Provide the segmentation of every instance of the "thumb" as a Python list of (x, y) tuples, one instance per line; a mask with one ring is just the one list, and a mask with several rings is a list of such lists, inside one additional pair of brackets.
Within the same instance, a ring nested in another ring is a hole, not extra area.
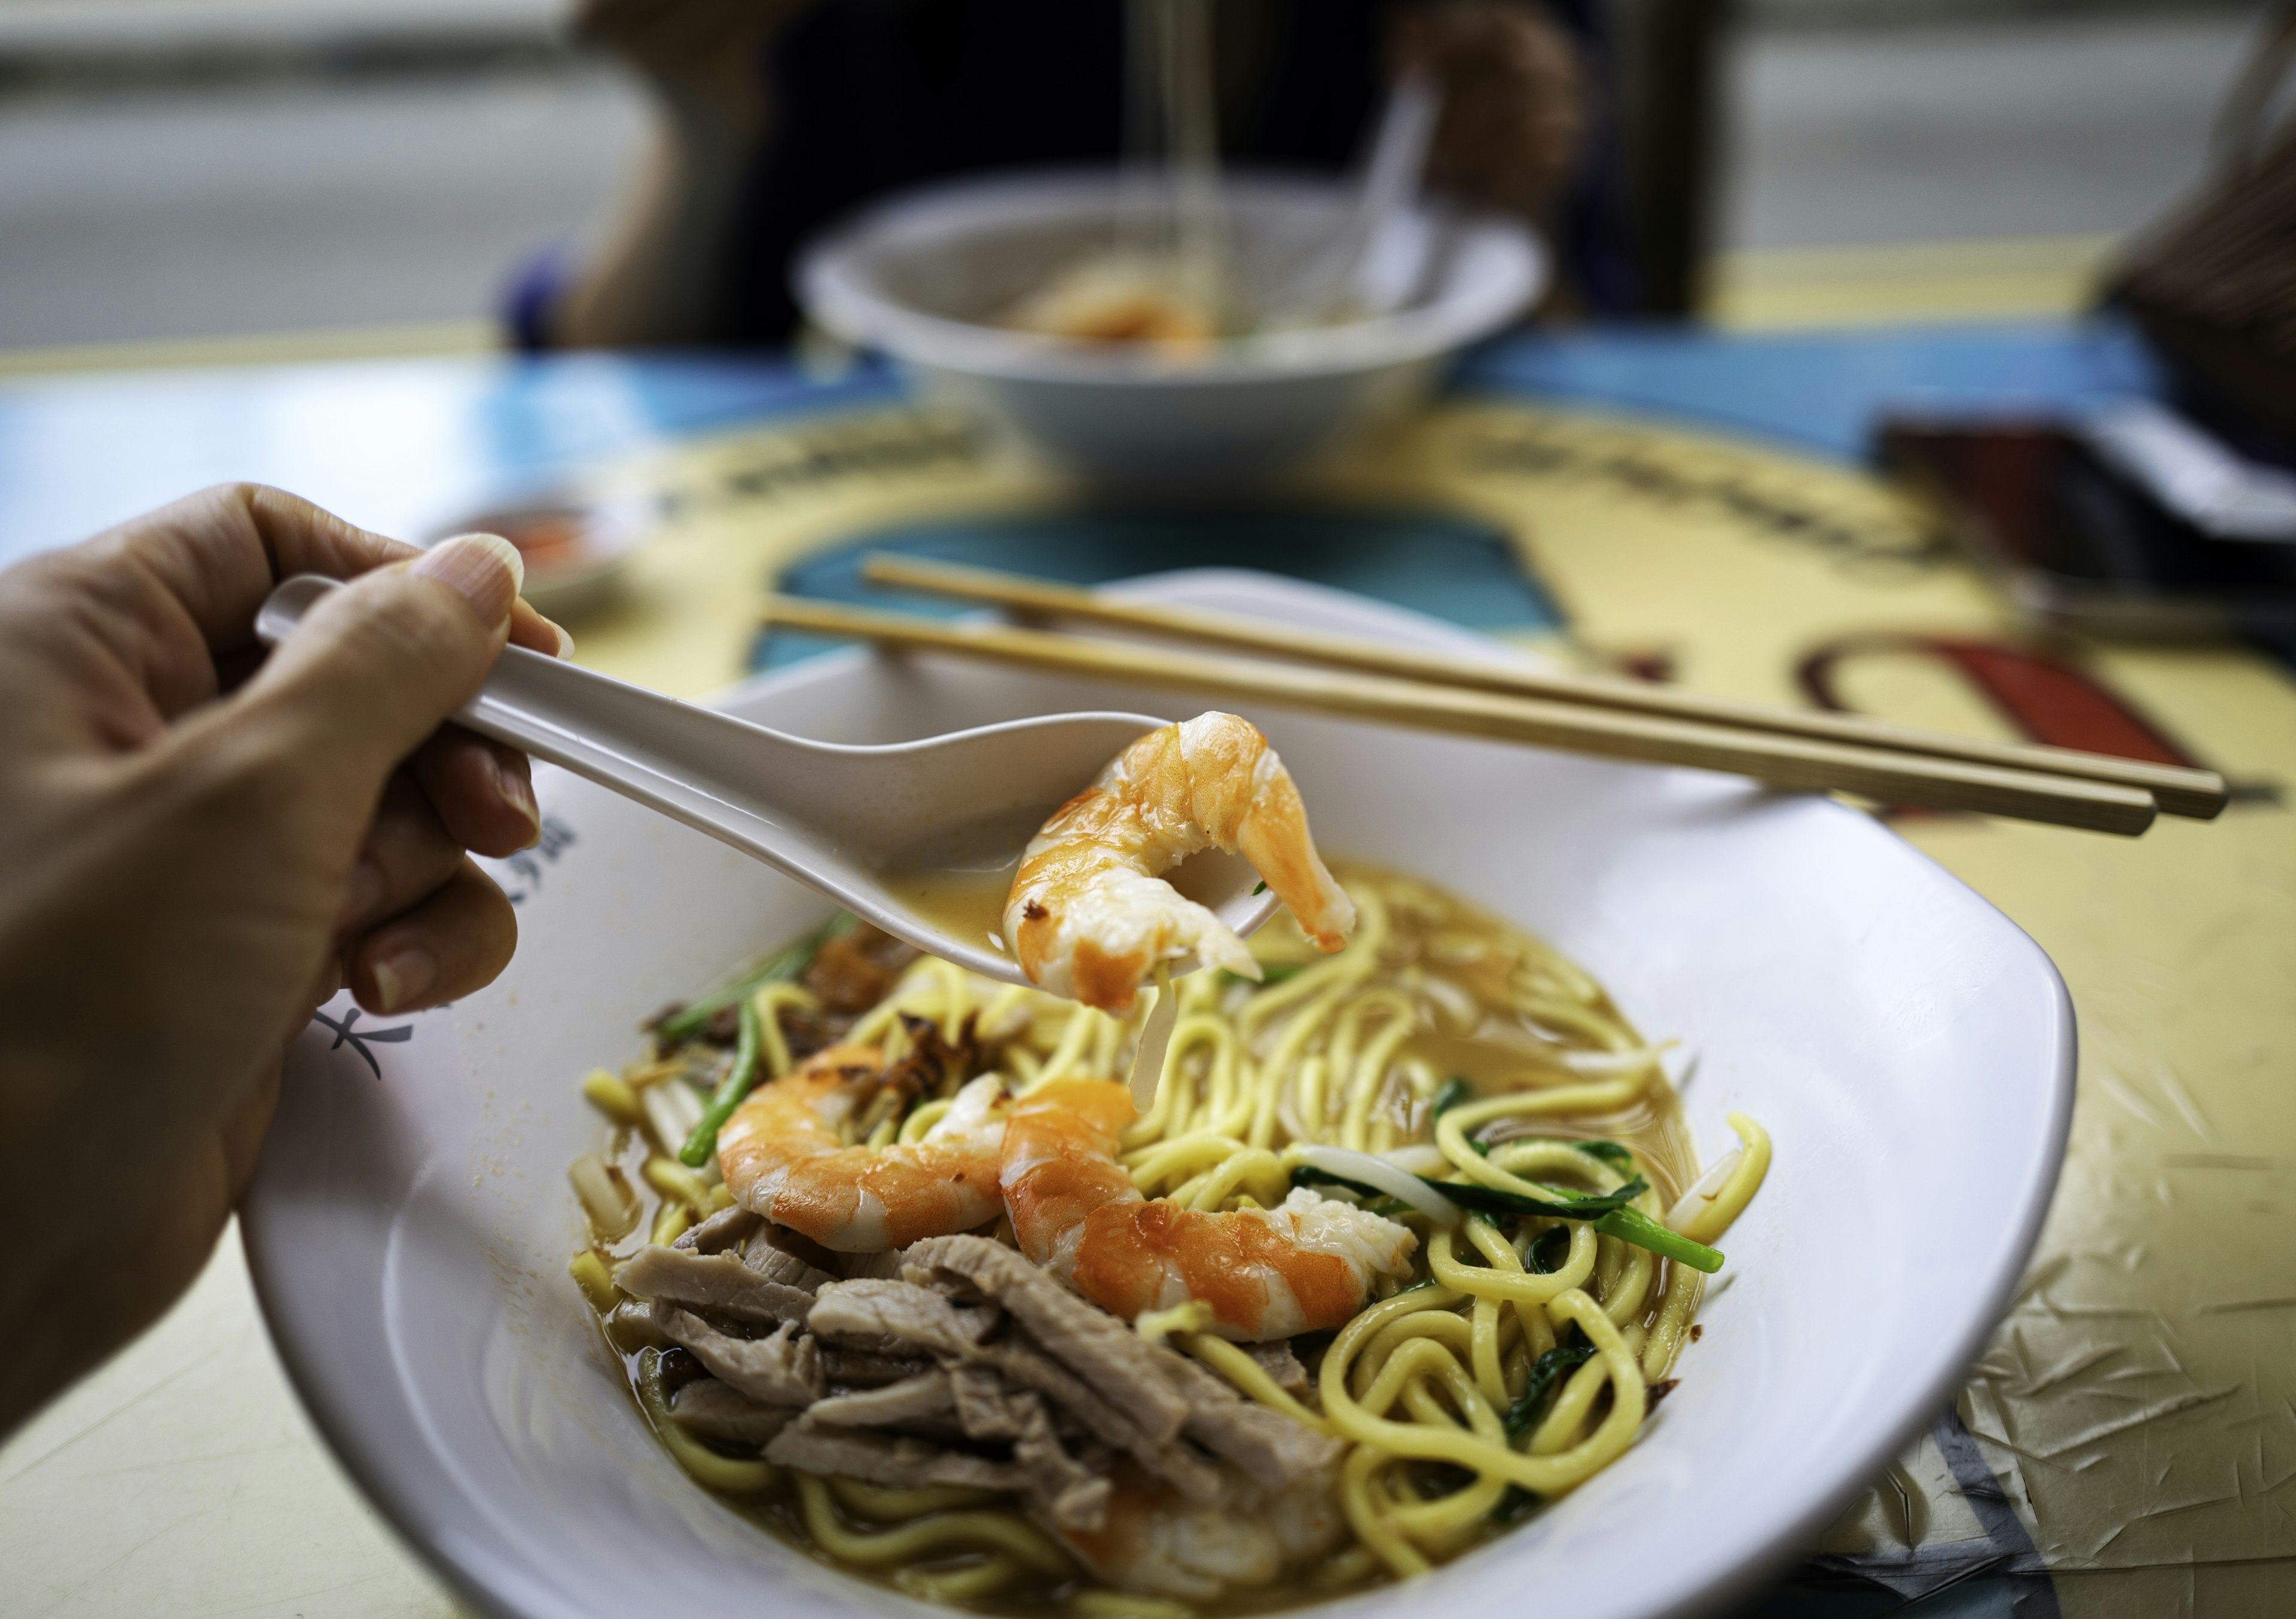
[(392, 770), (479, 688), (505, 643), (512, 608), (522, 585), (522, 565), (514, 546), (493, 535), (467, 535), (440, 544), (407, 564), (363, 575), (320, 599), (239, 696), (239, 717), (314, 773), (351, 790), (367, 805)]

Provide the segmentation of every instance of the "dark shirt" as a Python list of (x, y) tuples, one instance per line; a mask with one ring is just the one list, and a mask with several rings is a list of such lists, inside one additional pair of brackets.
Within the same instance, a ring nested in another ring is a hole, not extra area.
[[(741, 184), (707, 340), (726, 345), (780, 347), (799, 325), (789, 272), (804, 242), (854, 210), (906, 187), (988, 170), (1111, 163), (1125, 153), (1126, 0), (813, 0), (772, 41), (762, 61), (770, 131)], [(1389, 13), (1416, 0), (1217, 0), (1222, 154), (1229, 164), (1336, 172), (1358, 159), (1383, 92), (1382, 42)], [(1628, 315), (1636, 308), (1618, 143), (1601, 88), (1613, 76), (1605, 24), (1611, 0), (1547, 0), (1546, 10), (1571, 34), (1593, 86), (1587, 139), (1556, 217), (1562, 275), (1577, 305), (1595, 314)], [(549, 346), (550, 314), (568, 268), (562, 250), (530, 260), (512, 286), (507, 312), (514, 342), (528, 350)]]
[[(806, 239), (865, 203), (905, 187), (983, 170), (1111, 162), (1125, 146), (1125, 0), (823, 0), (800, 14), (771, 45), (765, 62), (772, 135), (747, 181), (730, 248), (725, 307), (714, 324), (734, 343), (780, 343), (799, 318), (788, 283), (791, 261)], [(1223, 156), (1230, 163), (1337, 170), (1354, 159), (1380, 94), (1381, 0), (1296, 0), (1259, 5), (1252, 86), (1224, 102)]]

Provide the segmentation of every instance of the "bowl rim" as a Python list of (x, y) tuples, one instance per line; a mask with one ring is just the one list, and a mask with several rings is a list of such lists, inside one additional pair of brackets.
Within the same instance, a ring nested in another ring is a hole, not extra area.
[[(1530, 307), (1548, 283), (1548, 256), (1536, 232), (1518, 218), (1437, 201), (1423, 202), (1415, 212), (1430, 227), (1454, 230), (1461, 252), (1472, 248), (1493, 257), (1496, 269), (1487, 280), (1423, 306), (1341, 326), (1226, 339), (1206, 356), (1178, 360), (1135, 348), (1003, 330), (914, 309), (879, 292), (865, 265), (880, 249), (916, 244), (962, 225), (987, 231), (1069, 217), (1080, 210), (1120, 211), (1133, 181), (1121, 168), (1071, 167), (996, 173), (910, 189), (865, 206), (804, 244), (791, 273), (791, 286), (809, 318), (840, 339), (923, 366), (990, 378), (1102, 388), (1221, 386), (1330, 378), (1426, 360), (1496, 333)], [(1342, 179), (1269, 168), (1238, 168), (1223, 176), (1231, 203), (1325, 201), (1352, 193)]]
[[(1995, 1255), (1998, 1267), (1981, 1287), (1971, 1289), (1962, 1329), (1940, 1335), (1935, 1371), (1902, 1400), (1898, 1419), (1869, 1428), (1865, 1443), (1844, 1447), (1832, 1484), (1804, 1492), (1798, 1509), (1775, 1519), (1759, 1543), (1743, 1545), (1725, 1573), (1643, 1610), (1638, 1619), (1678, 1619), (1720, 1611), (1791, 1562), (1874, 1475), (1949, 1405), (2022, 1282), (2062, 1174), (2075, 1097), (2078, 1027), (2070, 996), (2053, 960), (2031, 936), (1960, 878), (1867, 815), (1817, 796), (1784, 795), (1804, 799), (1803, 813), (1852, 818), (1889, 857), (1923, 868), (2001, 924), (2043, 973), (2053, 1019), (2049, 1044), (2056, 1061), (2048, 1075), (2030, 1161)], [(281, 1263), (298, 1234), (266, 1217), (260, 1162), (249, 1206), (241, 1212), (240, 1236), (268, 1336), (307, 1415), (325, 1438), (336, 1462), (353, 1478), (397, 1534), (461, 1599), (503, 1619), (577, 1619), (586, 1611), (525, 1580), (488, 1549), (442, 1524), (438, 1506), (415, 1476), (422, 1470), (368, 1443), (354, 1403), (337, 1403), (340, 1368), (301, 1337), (291, 1303), (294, 1286)], [(1488, 642), (1477, 632), (1369, 598), (1249, 570), (1211, 568), (1168, 572), (1123, 582), (1116, 590), (1153, 600), (1185, 595), (1190, 585), (1240, 576), (1277, 589), (1348, 597), (1390, 614), (1422, 618), (1465, 641)], [(863, 646), (835, 651), (728, 687), (704, 700), (724, 707), (784, 681), (818, 679), (863, 664), (873, 653)], [(1361, 1603), (1392, 1599), (1398, 1586), (1302, 1604), (1283, 1613), (1377, 1612)], [(942, 1607), (889, 1595), (884, 1612), (945, 1613)]]

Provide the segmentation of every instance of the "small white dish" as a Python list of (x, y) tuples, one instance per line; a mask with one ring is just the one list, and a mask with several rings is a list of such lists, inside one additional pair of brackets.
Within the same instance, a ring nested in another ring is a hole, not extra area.
[(526, 573), (522, 594), (539, 612), (558, 621), (577, 624), (613, 604), (621, 593), (631, 557), (649, 527), (647, 503), (635, 496), (594, 497), (572, 491), (545, 491), (517, 503), (496, 505), (438, 531), (429, 544), (470, 532), (491, 533), (509, 540), (520, 552)]
[[(1061, 270), (1118, 241), (1121, 224), (1158, 202), (1115, 170), (1008, 176), (925, 187), (875, 206), (808, 249), (794, 275), (800, 298), (814, 322), (849, 343), (882, 349), (917, 374), (931, 392), (983, 411), (1059, 463), (1108, 483), (1219, 487), (1282, 471), (1420, 402), (1456, 351), (1502, 329), (1533, 305), (1546, 279), (1538, 241), (1520, 221), (1424, 203), (1390, 223), (1381, 250), (1406, 261), (1393, 307), (1368, 320), (1224, 339), (1202, 354), (1178, 357), (1142, 345), (1095, 343), (1011, 331), (993, 323), (1003, 311)], [(1357, 195), (1345, 183), (1241, 173), (1223, 176), (1237, 280), (1248, 288), (1286, 286), (1341, 233)]]
[[(1621, 765), (1283, 713), (1256, 713), (1300, 783), (1324, 848), (1414, 871), (1540, 932), (1595, 972), (1644, 1031), (1681, 1038), (1698, 1060), (1685, 1100), (1704, 1157), (1727, 1147), (1726, 1110), (1759, 1116), (1777, 1145), (1768, 1185), (1726, 1241), (1727, 1284), (1711, 1292), (1677, 1390), (1622, 1460), (1524, 1527), (1424, 1579), (1317, 1609), (1357, 1619), (1417, 1610), (1475, 1618), (1518, 1612), (1526, 1588), (1572, 1619), (1645, 1619), (1710, 1611), (1795, 1552), (1950, 1394), (2004, 1309), (2037, 1236), (2062, 1157), (2073, 1086), (2072, 1010), (2046, 956), (1987, 903), (1869, 818), (1820, 798), (1771, 794), (1727, 777)], [(788, 1619), (921, 1611), (786, 1548), (689, 1482), (646, 1430), (564, 1269), (582, 1234), (563, 1169), (597, 1133), (577, 1088), (584, 1071), (633, 1053), (641, 1017), (825, 914), (826, 902), (739, 854), (561, 772), (536, 772), (549, 839), (501, 871), (522, 904), (519, 957), (492, 989), (417, 1018), (367, 1019), (339, 1002), (296, 1044), (242, 1224), (256, 1284), (282, 1356), (321, 1429), (379, 1507), (460, 1591), (487, 1612), (530, 1619), (646, 1612), (773, 1612)], [(1170, 697), (938, 660), (852, 651), (814, 660), (730, 693), (727, 708), (775, 727), (844, 742), (890, 741), (1037, 713), (1091, 707), (1176, 714)], [(1431, 647), (1489, 652), (1491, 642), (1361, 599), (1256, 575), (1209, 571), (1139, 581), (1127, 593)]]

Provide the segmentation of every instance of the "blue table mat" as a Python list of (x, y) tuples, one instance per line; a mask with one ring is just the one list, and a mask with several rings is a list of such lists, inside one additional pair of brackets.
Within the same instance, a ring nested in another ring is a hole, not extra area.
[[(1229, 509), (1094, 509), (906, 524), (868, 534), (810, 556), (782, 571), (775, 587), (787, 594), (947, 617), (976, 609), (937, 597), (878, 589), (863, 583), (859, 564), (868, 553), (881, 552), (996, 568), (1087, 586), (1150, 573), (1201, 567), (1252, 568), (1348, 590), (1483, 631), (1554, 629), (1562, 617), (1545, 589), (1521, 568), (1506, 535), (1495, 526), (1442, 511), (1300, 506)], [(750, 661), (754, 669), (778, 667), (842, 643), (807, 633), (779, 629), (761, 636)]]

